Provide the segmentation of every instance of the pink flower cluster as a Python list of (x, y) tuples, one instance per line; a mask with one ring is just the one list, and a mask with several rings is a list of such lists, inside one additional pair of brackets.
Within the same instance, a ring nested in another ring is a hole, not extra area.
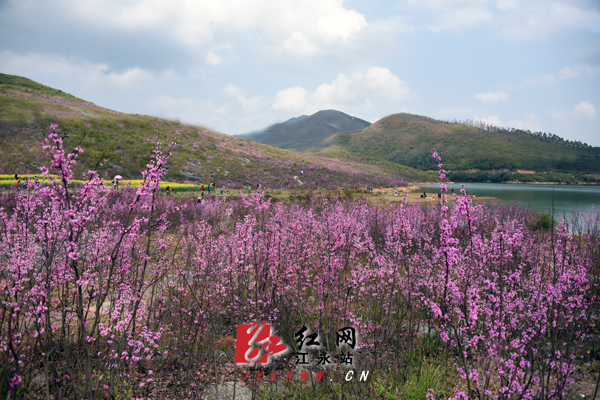
[[(529, 212), (473, 205), (464, 193), (452, 206), (442, 198), (440, 207), (422, 208), (405, 204), (386, 208), (322, 199), (300, 204), (272, 203), (259, 193), (236, 200), (212, 199), (201, 204), (159, 196), (158, 188), (167, 162), (158, 145), (144, 173), (144, 184), (136, 191), (107, 189), (92, 170), (86, 183), (74, 192), (68, 185), (79, 149), (67, 154), (53, 124), (46, 146), (61, 182), (9, 193), (0, 198), (0, 264), (3, 317), (0, 326), (0, 391), (15, 391), (19, 385), (26, 385), (42, 365), (50, 391), (84, 398), (100, 387), (107, 396), (124, 397), (129, 389), (147, 390), (162, 372), (177, 367), (182, 381), (197, 384), (199, 368), (213, 360), (217, 338), (234, 333), (236, 325), (262, 319), (274, 324), (285, 343), (294, 343), (293, 332), (305, 324), (335, 344), (335, 332), (342, 326), (354, 326), (359, 333), (361, 362), (371, 362), (370, 354), (386, 354), (380, 360), (392, 359), (390, 368), (401, 368), (402, 360), (414, 354), (424, 334), (452, 352), (458, 376), (466, 383), (455, 389), (455, 398), (545, 398), (565, 396), (580, 347), (598, 331), (598, 276), (591, 273), (598, 263), (600, 213), (589, 217), (574, 236), (565, 222), (550, 235), (529, 229)], [(434, 152), (443, 179), (444, 172), (439, 156)], [(50, 384), (52, 377), (70, 377)]]

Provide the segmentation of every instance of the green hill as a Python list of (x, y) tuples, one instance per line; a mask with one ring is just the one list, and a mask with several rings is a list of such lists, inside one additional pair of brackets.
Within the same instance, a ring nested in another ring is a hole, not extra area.
[(67, 150), (80, 144), (84, 150), (77, 168), (78, 175), (96, 167), (107, 179), (119, 173), (127, 179), (139, 178), (157, 141), (164, 143), (163, 149), (174, 141), (167, 179), (176, 182), (214, 182), (218, 185), (237, 187), (260, 183), (267, 186), (277, 187), (289, 184), (293, 187), (301, 184), (293, 176), (299, 176), (302, 169), (306, 174), (299, 178), (305, 188), (331, 188), (342, 185), (386, 185), (392, 182), (430, 178), (434, 176), (394, 163), (370, 164), (358, 156), (342, 151), (334, 154), (318, 153), (309, 155), (281, 149), (240, 138), (209, 131), (200, 127), (163, 120), (151, 116), (127, 114), (109, 110), (24, 78), (0, 74), (0, 174), (37, 173), (40, 167), (50, 163), (41, 145), (51, 123), (59, 124)]
[[(540, 177), (539, 173), (566, 174), (577, 180), (596, 180), (590, 175), (600, 172), (600, 148), (590, 146), (577, 142), (566, 141), (558, 136), (492, 127), (486, 130), (459, 123), (447, 123), (421, 116), (406, 114), (394, 114), (380, 120), (360, 132), (341, 136), (339, 142), (343, 149), (424, 170), (437, 168), (429, 150), (435, 148), (442, 156), (445, 170), (454, 171), (448, 175), (450, 179), (473, 180), (491, 180), (550, 181), (549, 177)], [(504, 173), (502, 177), (497, 176)]]
[(0, 73), (0, 87), (6, 90), (11, 89), (31, 93), (31, 92), (49, 97), (56, 96), (71, 100), (80, 101), (84, 101), (63, 91), (46, 86), (24, 77), (13, 75), (4, 74)]

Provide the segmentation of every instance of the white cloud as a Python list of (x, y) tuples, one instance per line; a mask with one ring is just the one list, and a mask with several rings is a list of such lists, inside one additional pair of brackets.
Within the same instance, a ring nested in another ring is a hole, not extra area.
[(362, 74), (353, 74), (354, 80), (360, 83), (369, 91), (373, 93), (378, 93), (390, 100), (401, 100), (409, 98), (411, 95), (410, 91), (407, 85), (396, 76), (392, 74), (390, 70), (382, 67), (372, 66), (367, 69), (366, 73)]
[(542, 38), (553, 34), (571, 30), (580, 30), (598, 33), (600, 24), (600, 10), (590, 1), (555, 0), (553, 1), (539, 0), (520, 2), (519, 7), (510, 12), (500, 14), (498, 18), (498, 27), (503, 36), (514, 39), (529, 39)]
[(476, 117), (475, 116), (474, 121), (492, 125), (500, 127), (501, 126), (503, 126), (502, 122), (497, 115), (489, 115), (491, 116), (483, 117)]
[(557, 80), (555, 74), (547, 73), (543, 73), (545, 74), (538, 74), (528, 77), (523, 80), (524, 83), (530, 85), (547, 85), (554, 84)]
[(558, 77), (564, 79), (573, 79), (578, 77), (579, 75), (579, 69), (575, 67), (564, 67), (566, 68), (562, 68), (559, 72)]
[(492, 93), (478, 93), (473, 96), (477, 99), (478, 99), (483, 102), (492, 102), (505, 101), (509, 100), (510, 96), (507, 92), (501, 91), (500, 92)]
[(206, 56), (206, 60), (208, 64), (215, 66), (219, 65), (223, 60), (223, 58), (215, 53), (211, 51), (209, 51)]
[(431, 30), (435, 32), (448, 31), (461, 31), (486, 23), (491, 23), (495, 17), (492, 12), (479, 7), (477, 8), (470, 8), (459, 10), (454, 10), (446, 12), (441, 15), (437, 24), (429, 26)]
[(388, 68), (373, 66), (366, 69), (349, 75), (341, 73), (329, 84), (325, 83), (318, 86), (314, 92), (310, 92), (299, 86), (285, 89), (278, 92), (272, 106), (274, 110), (310, 113), (324, 109), (339, 109), (345, 106), (355, 106), (361, 105), (372, 106), (372, 99), (382, 99), (388, 101), (403, 101), (415, 95), (409, 90), (407, 85), (396, 76)]
[(594, 105), (586, 101), (582, 101), (582, 102), (574, 106), (575, 112), (579, 115), (581, 115), (588, 118), (592, 118), (596, 117), (597, 113), (595, 108)]
[(169, 95), (164, 95), (162, 96), (158, 96), (148, 104), (153, 108), (160, 110), (168, 115), (175, 115), (179, 113), (186, 114), (196, 111), (207, 104), (197, 99), (187, 97), (177, 98), (173, 98)]
[(308, 92), (303, 88), (298, 86), (299, 87), (293, 87), (286, 89), (277, 92), (275, 101), (272, 107), (275, 110), (286, 111), (290, 111), (295, 112), (304, 110), (310, 107), (310, 106), (307, 100), (307, 96)]
[(561, 80), (568, 79), (575, 79), (581, 77), (591, 78), (600, 73), (600, 67), (587, 64), (582, 65), (568, 66), (563, 68), (557, 73), (549, 73), (537, 74), (523, 79), (523, 83), (530, 85), (551, 85)]
[(558, 109), (550, 110), (550, 115), (559, 120), (580, 119), (582, 118), (587, 119), (593, 119), (597, 116), (597, 112), (595, 106), (589, 102), (583, 101), (578, 104), (574, 106), (572, 110)]
[(169, 95), (161, 95), (147, 102), (148, 106), (155, 111), (155, 115), (166, 118), (173, 118), (181, 121), (187, 123), (197, 124), (201, 126), (223, 126), (224, 120), (227, 120), (226, 114), (228, 110), (227, 106), (218, 106), (209, 101), (200, 100), (195, 98), (188, 97), (174, 98)]
[(542, 128), (537, 117), (534, 114), (530, 113), (526, 115), (524, 120), (509, 119), (504, 126), (511, 127), (519, 129), (534, 131), (542, 131)]
[(94, 72), (89, 75), (86, 80), (89, 85), (96, 88), (120, 91), (127, 91), (139, 86), (153, 77), (151, 73), (140, 68), (131, 68), (121, 73), (113, 72), (107, 72), (108, 68), (106, 64), (96, 66)]
[[(238, 35), (250, 35), (258, 38), (264, 43), (286, 54), (301, 57), (312, 56), (332, 46), (348, 45), (367, 25), (365, 17), (356, 11), (347, 9), (343, 6), (343, 0), (252, 0), (191, 1), (187, 0), (155, 0), (151, 1), (139, 0), (101, 0), (90, 4), (76, 0), (62, 0), (64, 11), (73, 17), (102, 29), (121, 30), (126, 32), (144, 30), (163, 31), (164, 35), (193, 50), (200, 50), (210, 45), (226, 43), (229, 39)], [(205, 60), (214, 65), (215, 57), (208, 55)]]
[(436, 22), (427, 24), (429, 29), (435, 32), (451, 31), (458, 32), (485, 24), (487, 26), (498, 31), (503, 36), (513, 39), (534, 39), (569, 30), (582, 30), (595, 33), (600, 32), (600, 11), (592, 0), (529, 0), (525, 1), (519, 0), (408, 0), (408, 5), (417, 9), (427, 9), (431, 17)]
[(580, 66), (571, 66), (563, 68), (559, 71), (558, 76), (561, 79), (572, 79), (577, 78), (583, 75), (584, 76), (589, 78), (594, 76), (600, 73), (600, 67), (597, 66), (587, 65), (588, 64)]
[(42, 73), (49, 74), (68, 75), (82, 70), (83, 68), (75, 65), (72, 61), (64, 57), (53, 55), (49, 55), (36, 53), (24, 54), (18, 54), (8, 51), (2, 51), (0, 54), (0, 70), (5, 73), (21, 75), (22, 76), (26, 75), (30, 76)]
[(509, 10), (514, 10), (519, 8), (519, 0), (497, 0), (496, 2), (496, 6), (498, 10), (504, 11)]
[(541, 131), (542, 129), (538, 118), (534, 114), (530, 113), (524, 116), (526, 117), (523, 120), (511, 119), (504, 121), (499, 118), (498, 115), (492, 115), (485, 117), (478, 117), (478, 116), (473, 119), (476, 122), (480, 122), (500, 127), (513, 128), (534, 131)]
[(427, 25), (429, 29), (434, 32), (455, 31), (461, 31), (486, 23), (491, 23), (494, 19), (494, 14), (488, 2), (477, 0), (408, 0), (408, 3), (415, 8), (424, 8), (429, 10), (431, 14), (435, 19), (435, 23)]
[(347, 10), (342, 7), (343, 1), (321, 1), (313, 3), (320, 6), (311, 9), (313, 13), (317, 13), (316, 29), (316, 33), (327, 40), (332, 41), (340, 40), (345, 44), (354, 37), (356, 33), (363, 29), (367, 24), (364, 16), (354, 10)]
[(109, 68), (106, 64), (93, 64), (85, 61), (79, 62), (55, 55), (35, 53), (20, 55), (4, 50), (0, 55), (0, 68), (3, 72), (22, 76), (51, 75), (76, 76), (82, 79), (88, 86), (99, 89), (108, 89), (118, 91), (126, 91), (138, 86), (154, 76), (149, 72), (140, 68), (131, 68), (121, 72), (108, 72)]
[(310, 42), (308, 38), (299, 32), (294, 32), (282, 43), (282, 49), (287, 53), (295, 56), (302, 57), (311, 56), (317, 54), (319, 51), (319, 47), (315, 44)]
[(263, 101), (261, 96), (250, 97), (247, 92), (237, 87), (232, 84), (228, 84), (224, 90), (226, 94), (236, 99), (241, 105), (244, 110), (251, 111), (255, 111), (262, 105)]

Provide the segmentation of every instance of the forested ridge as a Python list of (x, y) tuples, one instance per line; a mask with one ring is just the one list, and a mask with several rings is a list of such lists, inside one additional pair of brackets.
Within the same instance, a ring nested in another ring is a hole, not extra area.
[[(340, 138), (340, 144), (346, 150), (384, 159), (423, 170), (429, 170), (435, 168), (430, 159), (430, 148), (435, 148), (445, 156), (447, 170), (453, 173), (461, 171), (462, 175), (474, 178), (478, 172), (480, 176), (476, 180), (494, 180), (505, 181), (523, 177), (520, 175), (555, 174), (555, 178), (564, 178), (560, 174), (568, 174), (573, 181), (596, 181), (594, 174), (600, 173), (600, 148), (577, 141), (570, 141), (553, 134), (518, 129), (498, 127), (470, 120), (464, 121), (441, 121), (426, 117), (402, 113), (385, 117), (359, 133), (344, 135)], [(549, 181), (548, 177), (531, 176), (525, 177), (525, 181)]]

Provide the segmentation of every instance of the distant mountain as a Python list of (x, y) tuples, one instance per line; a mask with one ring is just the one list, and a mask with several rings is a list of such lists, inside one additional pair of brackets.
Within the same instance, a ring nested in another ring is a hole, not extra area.
[(324, 110), (316, 113), (310, 116), (302, 116), (293, 118), (285, 122), (273, 125), (261, 132), (250, 135), (244, 137), (254, 141), (275, 146), (286, 149), (293, 149), (303, 152), (319, 151), (335, 143), (337, 135), (344, 133), (358, 132), (369, 126), (369, 122), (360, 119), (335, 110)]
[(600, 172), (600, 148), (565, 140), (555, 135), (487, 126), (472, 126), (473, 124), (443, 122), (422, 116), (401, 113), (385, 117), (358, 133), (340, 135), (339, 142), (342, 149), (424, 170), (437, 168), (430, 151), (433, 147), (440, 153), (445, 169), (456, 171), (511, 171), (524, 170), (528, 173), (537, 172), (557, 172), (587, 174)]

